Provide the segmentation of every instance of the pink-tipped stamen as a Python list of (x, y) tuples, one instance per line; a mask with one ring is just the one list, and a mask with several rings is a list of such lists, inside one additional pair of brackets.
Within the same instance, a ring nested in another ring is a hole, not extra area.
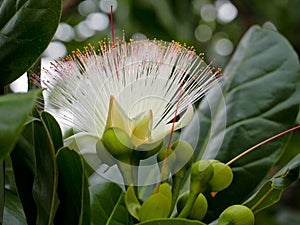
[(300, 125), (297, 126), (282, 132), (263, 141), (250, 148), (234, 158), (228, 162), (227, 161), (226, 165), (230, 165), (231, 164), (240, 158), (249, 153), (255, 149), (266, 143), (271, 141), (281, 136), (291, 132), (300, 128)]
[[(245, 155), (249, 153), (262, 145), (275, 139), (281, 136), (291, 132), (295, 130), (300, 129), (300, 125), (297, 126), (282, 132), (263, 141), (250, 148), (237, 156), (232, 159), (228, 162), (225, 164), (229, 166), (231, 164)], [(218, 192), (211, 192), (211, 196), (214, 197), (216, 196)]]

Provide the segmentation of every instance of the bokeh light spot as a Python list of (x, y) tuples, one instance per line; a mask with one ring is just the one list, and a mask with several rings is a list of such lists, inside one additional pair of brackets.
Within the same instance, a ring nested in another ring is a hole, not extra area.
[(75, 27), (76, 33), (76, 38), (78, 41), (82, 41), (88, 38), (93, 36), (95, 33), (95, 31), (90, 28), (87, 21), (83, 21), (81, 22)]
[(69, 25), (69, 24), (61, 22), (63, 23), (60, 23), (55, 34), (54, 38), (61, 41), (68, 42), (69, 42), (74, 39), (75, 35), (74, 29)]
[(217, 15), (219, 20), (224, 23), (228, 23), (232, 21), (237, 17), (238, 11), (236, 7), (229, 1), (226, 1), (222, 0), (217, 2), (219, 2), (219, 4), (216, 4), (218, 9), (218, 15)]
[(231, 41), (229, 39), (225, 38), (220, 38), (222, 39), (217, 40), (215, 46), (215, 50), (217, 53), (218, 54), (222, 56), (227, 56), (231, 54), (233, 50), (233, 45)]
[(97, 11), (97, 7), (95, 3), (93, 2), (95, 1), (87, 0), (85, 1), (81, 1), (83, 2), (79, 3), (78, 8), (78, 12), (83, 16), (88, 16), (89, 14)]
[(202, 6), (200, 13), (201, 16), (204, 21), (208, 22), (212, 22), (216, 20), (217, 15), (217, 11), (214, 5), (210, 4), (205, 4), (207, 5)]
[(117, 8), (118, 4), (117, 0), (100, 0), (99, 5), (99, 6), (102, 11), (106, 13), (110, 13), (111, 5), (113, 9), (113, 13)]
[(52, 41), (48, 46), (43, 55), (43, 56), (48, 57), (55, 59), (59, 59), (57, 58), (62, 57), (66, 56), (67, 52), (66, 46), (62, 43), (59, 41)]
[(196, 39), (201, 42), (205, 42), (211, 39), (212, 35), (212, 33), (213, 33), (211, 28), (208, 25), (202, 24), (198, 26), (195, 30), (194, 34)]
[(87, 25), (88, 25), (90, 29), (98, 31), (105, 30), (109, 25), (109, 19), (107, 15), (102, 13), (98, 13), (100, 12), (96, 13), (92, 13), (89, 15), (88, 16), (86, 22), (87, 20)]

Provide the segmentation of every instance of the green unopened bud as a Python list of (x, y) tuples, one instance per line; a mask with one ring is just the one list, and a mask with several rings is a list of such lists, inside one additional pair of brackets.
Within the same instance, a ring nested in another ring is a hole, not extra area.
[[(208, 205), (207, 201), (205, 197), (201, 192), (197, 197), (187, 217), (188, 218), (201, 221), (204, 217), (205, 216), (207, 211)], [(176, 206), (177, 206), (177, 210), (179, 214), (182, 211), (186, 204), (189, 198), (189, 193), (184, 193), (179, 199)]]
[(206, 214), (208, 208), (208, 204), (206, 199), (204, 195), (201, 193), (200, 193), (197, 198), (193, 205), (192, 210), (191, 210), (189, 215), (188, 218), (197, 220), (201, 221), (204, 217)]
[(124, 162), (128, 163), (128, 159), (130, 159), (133, 150), (132, 149), (133, 147), (131, 143), (130, 138), (126, 132), (119, 128), (108, 128), (104, 133), (102, 139), (101, 139), (104, 146), (111, 155), (117, 159)]
[(242, 205), (233, 205), (227, 208), (222, 212), (216, 225), (254, 225), (255, 221), (254, 215), (252, 211), (247, 207)]
[(151, 194), (149, 198), (145, 200), (145, 201), (142, 205), (139, 211), (139, 217), (141, 222), (151, 220), (158, 218), (166, 218), (170, 215), (171, 211), (171, 190), (168, 184), (164, 183), (165, 184), (161, 184), (159, 189), (158, 192), (155, 192)]
[(213, 177), (214, 171), (212, 164), (209, 160), (202, 160), (195, 162), (192, 166), (191, 171), (191, 175), (190, 192), (196, 195), (203, 192), (206, 188), (210, 179)]
[(176, 141), (172, 146), (171, 148), (173, 149), (176, 156), (176, 160), (174, 169), (174, 173), (181, 171), (185, 173), (185, 171), (189, 169), (191, 167), (194, 157), (194, 151), (192, 147), (189, 143), (179, 140), (181, 141)]
[(180, 188), (188, 170), (189, 170), (192, 164), (194, 157), (194, 151), (190, 144), (186, 142), (182, 141), (179, 140), (174, 143), (171, 148), (174, 150), (174, 155), (176, 155), (176, 160), (173, 167), (171, 168), (173, 169), (172, 174), (172, 182), (173, 180), (172, 189), (172, 194), (173, 198), (172, 203), (172, 209), (174, 208), (178, 197), (180, 192)]
[(212, 164), (214, 171), (214, 172), (213, 176), (209, 182), (210, 190), (210, 191), (214, 192), (218, 192), (223, 190), (228, 187), (231, 183), (233, 179), (233, 173), (230, 167), (227, 165), (221, 162), (216, 160), (211, 160)]

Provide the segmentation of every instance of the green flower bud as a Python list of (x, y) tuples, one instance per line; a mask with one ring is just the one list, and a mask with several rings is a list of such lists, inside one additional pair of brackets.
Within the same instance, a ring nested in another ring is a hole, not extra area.
[(204, 217), (206, 214), (208, 208), (208, 204), (206, 199), (204, 195), (201, 192), (196, 199), (188, 217), (188, 218), (197, 220), (201, 221)]
[[(194, 151), (190, 144), (184, 141), (179, 140), (174, 143), (171, 148), (173, 149), (176, 156), (176, 160), (174, 170), (175, 175), (177, 171), (179, 172), (180, 170), (184, 171), (188, 170), (191, 166), (194, 158)], [(178, 168), (176, 168), (177, 166)], [(179, 170), (177, 169), (179, 168)]]
[(203, 192), (206, 188), (210, 179), (213, 177), (214, 171), (211, 161), (207, 160), (202, 160), (195, 162), (192, 166), (191, 171), (191, 175), (190, 192), (196, 195)]
[(103, 144), (106, 149), (112, 156), (121, 161), (128, 163), (131, 156), (133, 147), (131, 143), (130, 138), (126, 132), (119, 128), (108, 128), (104, 133), (102, 139), (101, 139)]
[(191, 166), (194, 158), (194, 152), (192, 147), (187, 142), (181, 141), (176, 141), (171, 147), (174, 151), (174, 155), (176, 155), (176, 160), (173, 167), (172, 166), (173, 171), (171, 171), (173, 176), (172, 177), (172, 182), (173, 180), (172, 187), (172, 194), (173, 198), (172, 203), (172, 209), (174, 208), (178, 197), (180, 192), (180, 188), (188, 170)]
[[(204, 195), (201, 192), (197, 197), (187, 217), (188, 218), (201, 221), (204, 217), (206, 214), (208, 208), (208, 204), (206, 199)], [(187, 192), (188, 193), (184, 193), (179, 199), (176, 206), (177, 208), (177, 212), (180, 213), (183, 209), (185, 206), (189, 197), (189, 193)]]
[(211, 160), (214, 171), (213, 177), (212, 177), (208, 183), (210, 187), (210, 191), (214, 192), (218, 192), (223, 190), (228, 187), (231, 183), (233, 179), (233, 173), (230, 167), (227, 165), (221, 162), (216, 160)]
[(227, 208), (222, 212), (216, 225), (254, 225), (255, 221), (254, 215), (252, 211), (247, 207), (242, 205), (233, 205)]
[(168, 218), (171, 212), (171, 198), (172, 198), (171, 194), (171, 190), (168, 184), (164, 183), (165, 184), (161, 184), (159, 189), (158, 192), (155, 192), (151, 194), (149, 198), (145, 200), (145, 201), (142, 205), (139, 211), (139, 217), (141, 222), (151, 220), (158, 218)]

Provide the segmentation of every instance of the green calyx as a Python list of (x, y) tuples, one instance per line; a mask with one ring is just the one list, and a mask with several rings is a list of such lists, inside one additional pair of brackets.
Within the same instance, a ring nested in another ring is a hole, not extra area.
[(130, 138), (126, 132), (119, 128), (108, 128), (104, 133), (102, 137), (102, 142), (104, 146), (110, 154), (118, 160), (125, 162), (128, 162), (128, 159), (130, 159), (133, 151), (133, 146), (131, 142)]

